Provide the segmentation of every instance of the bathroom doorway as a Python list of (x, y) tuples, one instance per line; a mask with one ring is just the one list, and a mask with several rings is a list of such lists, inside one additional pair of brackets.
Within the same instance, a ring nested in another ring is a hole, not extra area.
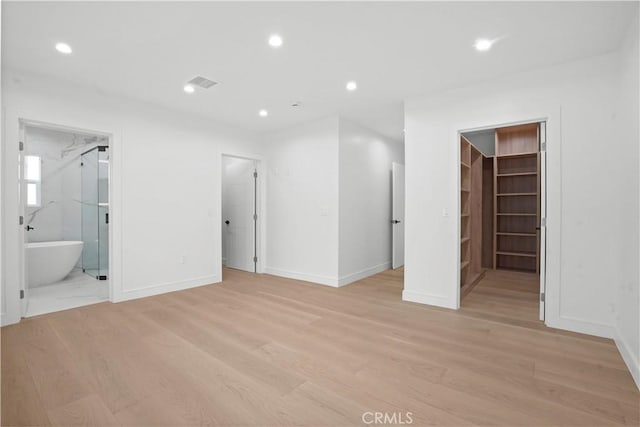
[(24, 229), (22, 303), (22, 317), (29, 317), (109, 300), (109, 184), (110, 180), (109, 135), (35, 124), (22, 124), (21, 129), (22, 136), (20, 182), (21, 219)]

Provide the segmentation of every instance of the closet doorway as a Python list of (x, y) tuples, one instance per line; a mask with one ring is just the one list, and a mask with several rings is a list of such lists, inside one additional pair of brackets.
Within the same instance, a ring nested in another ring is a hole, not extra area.
[(534, 122), (460, 133), (460, 183), (459, 187), (460, 199), (460, 271), (460, 307), (482, 311), (519, 321), (533, 321), (544, 320), (545, 224), (545, 199), (546, 177), (545, 170), (546, 122)]

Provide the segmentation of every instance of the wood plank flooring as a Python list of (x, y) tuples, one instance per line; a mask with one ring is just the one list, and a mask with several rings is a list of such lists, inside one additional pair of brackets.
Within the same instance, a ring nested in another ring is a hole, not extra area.
[(270, 276), (224, 270), (224, 283), (117, 304), (104, 303), (23, 320), (20, 324), (2, 328), (2, 426), (87, 425), (168, 426), (197, 425), (267, 426), (284, 425), (335, 426), (364, 425), (362, 414), (368, 411), (383, 412), (405, 422), (409, 411), (414, 425), (596, 426), (613, 425), (638, 425), (640, 396), (614, 344), (608, 340), (548, 329), (537, 321), (537, 300), (521, 279), (509, 285), (511, 279), (490, 274), (465, 298), (461, 311), (451, 311), (401, 301), (402, 271), (388, 271), (339, 289)]
[(521, 272), (502, 270), (486, 270), (482, 279), (461, 301), (461, 314), (471, 317), (477, 317), (488, 320), (492, 320), (509, 324), (538, 329), (547, 329), (539, 319), (539, 301), (540, 295), (539, 276), (534, 273)]

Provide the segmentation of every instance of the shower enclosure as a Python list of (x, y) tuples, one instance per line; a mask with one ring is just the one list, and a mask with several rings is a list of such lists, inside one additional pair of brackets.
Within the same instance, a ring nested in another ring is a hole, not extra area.
[(82, 239), (84, 243), (82, 254), (82, 265), (83, 271), (99, 280), (104, 280), (108, 279), (109, 245), (109, 157), (108, 146), (99, 145), (81, 154), (81, 173)]

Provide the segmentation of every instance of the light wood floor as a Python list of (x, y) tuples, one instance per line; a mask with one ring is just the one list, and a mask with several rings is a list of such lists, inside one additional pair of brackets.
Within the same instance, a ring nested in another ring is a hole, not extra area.
[(539, 301), (540, 295), (539, 276), (533, 273), (499, 270), (486, 270), (483, 279), (461, 300), (461, 314), (471, 317), (475, 317), (518, 326), (537, 329), (545, 329), (550, 331), (539, 318)]
[[(367, 411), (410, 414), (414, 425), (588, 425), (639, 424), (639, 395), (612, 341), (546, 329), (535, 320), (528, 296), (506, 289), (505, 279), (489, 276), (463, 301), (463, 310), (454, 311), (401, 302), (402, 272), (388, 271), (339, 290), (290, 280), (226, 270), (224, 283), (117, 304), (105, 303), (29, 319), (2, 329), (2, 425), (230, 425), (241, 426), (298, 425), (331, 426), (363, 425), (361, 415)], [(519, 305), (509, 306), (506, 295)]]

